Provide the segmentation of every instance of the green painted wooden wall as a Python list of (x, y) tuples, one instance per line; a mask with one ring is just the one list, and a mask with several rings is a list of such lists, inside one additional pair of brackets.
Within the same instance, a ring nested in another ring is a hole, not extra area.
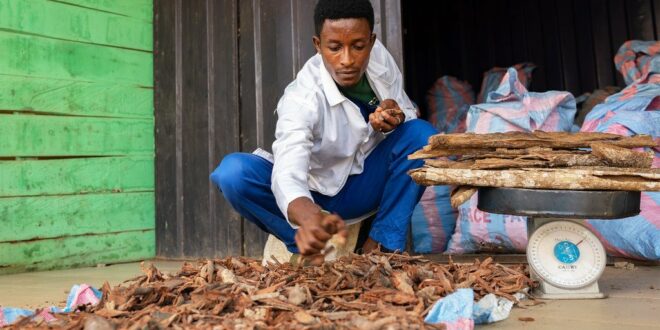
[(154, 141), (152, 0), (0, 0), (0, 274), (138, 260), (153, 257), (155, 253)]

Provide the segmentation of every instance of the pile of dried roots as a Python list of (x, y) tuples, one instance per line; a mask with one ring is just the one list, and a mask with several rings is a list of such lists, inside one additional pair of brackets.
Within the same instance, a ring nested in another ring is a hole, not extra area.
[(423, 318), (435, 301), (459, 288), (474, 288), (476, 300), (489, 293), (516, 301), (512, 294), (519, 292), (533, 284), (526, 274), (523, 265), (507, 266), (495, 263), (490, 258), (469, 264), (441, 264), (429, 261), (420, 256), (375, 252), (367, 255), (351, 255), (314, 267), (293, 266), (289, 263), (262, 265), (258, 260), (240, 257), (185, 263), (177, 274), (164, 274), (151, 265), (143, 268), (145, 274), (112, 288), (106, 283), (103, 288), (103, 299), (97, 306), (85, 306), (73, 313), (55, 315), (57, 320), (48, 324), (32, 319), (23, 319), (13, 328), (112, 329), (264, 329), (277, 327), (283, 329), (358, 329), (438, 328), (423, 322)]
[[(425, 167), (413, 170), (409, 173), (417, 183), (428, 185), (447, 185), (547, 189), (660, 191), (660, 169), (651, 168), (654, 157), (653, 150), (644, 152), (632, 150), (634, 148), (647, 147), (658, 148), (658, 144), (649, 135), (641, 135), (629, 137), (606, 133), (585, 133), (545, 132), (537, 131), (532, 133), (515, 132), (483, 134), (462, 133), (458, 134), (441, 134), (430, 137), (428, 145), (408, 157), (412, 159), (426, 159)], [(452, 200), (452, 205), (459, 205), (467, 199), (475, 189), (461, 189), (460, 194)], [(456, 161), (445, 157), (459, 157)]]

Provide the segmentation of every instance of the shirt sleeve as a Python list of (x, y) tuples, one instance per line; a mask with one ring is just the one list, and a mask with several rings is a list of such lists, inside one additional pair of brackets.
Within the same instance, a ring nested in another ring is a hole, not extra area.
[(403, 76), (394, 58), (384, 45), (378, 41), (379, 45), (378, 50), (383, 53), (379, 56), (382, 56), (385, 65), (388, 69), (388, 73), (391, 74), (392, 83), (390, 89), (391, 96), (397, 103), (405, 115), (405, 121), (411, 120), (417, 118), (416, 109), (412, 102), (409, 98), (404, 89), (404, 81)]
[(318, 110), (314, 107), (285, 94), (277, 107), (278, 120), (276, 125), (275, 140), (273, 144), (274, 164), (271, 180), (271, 187), (279, 208), (294, 229), (298, 227), (289, 221), (287, 212), (289, 204), (295, 199), (301, 197), (307, 197), (313, 200), (308, 185), (308, 176), (311, 152), (313, 144), (313, 130), (318, 117)]
[[(395, 99), (399, 105), (405, 116), (404, 122), (410, 120), (417, 118), (416, 110), (412, 102), (407, 95), (404, 90), (404, 86), (402, 74), (397, 70), (397, 77), (394, 82), (392, 86), (393, 91), (393, 95), (395, 95)], [(395, 62), (393, 65), (397, 68)]]

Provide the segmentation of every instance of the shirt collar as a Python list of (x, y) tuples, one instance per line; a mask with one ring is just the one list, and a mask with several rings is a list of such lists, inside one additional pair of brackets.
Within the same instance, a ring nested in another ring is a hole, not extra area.
[[(335, 106), (348, 99), (341, 93), (332, 77), (325, 67), (322, 57), (320, 59), (321, 62), (319, 66), (322, 86), (328, 102), (330, 106)], [(370, 79), (376, 79), (390, 86), (394, 81), (384, 79), (384, 75), (388, 71), (387, 67), (374, 60), (373, 56), (370, 56), (370, 60), (367, 68), (366, 73)], [(371, 88), (377, 88), (377, 84), (373, 84)], [(378, 91), (374, 91), (378, 95), (383, 95)]]

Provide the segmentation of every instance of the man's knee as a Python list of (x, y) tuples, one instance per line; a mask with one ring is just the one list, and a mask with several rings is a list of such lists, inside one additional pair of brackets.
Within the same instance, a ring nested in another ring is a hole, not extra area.
[(420, 147), (426, 145), (429, 137), (438, 133), (436, 129), (427, 121), (420, 119), (414, 119), (404, 123), (401, 128), (405, 129), (404, 130), (404, 134), (409, 141), (414, 145)]
[(224, 157), (220, 164), (210, 175), (210, 179), (223, 193), (227, 197), (236, 194), (240, 195), (244, 185), (244, 180), (249, 164), (249, 155), (242, 153), (233, 153)]

